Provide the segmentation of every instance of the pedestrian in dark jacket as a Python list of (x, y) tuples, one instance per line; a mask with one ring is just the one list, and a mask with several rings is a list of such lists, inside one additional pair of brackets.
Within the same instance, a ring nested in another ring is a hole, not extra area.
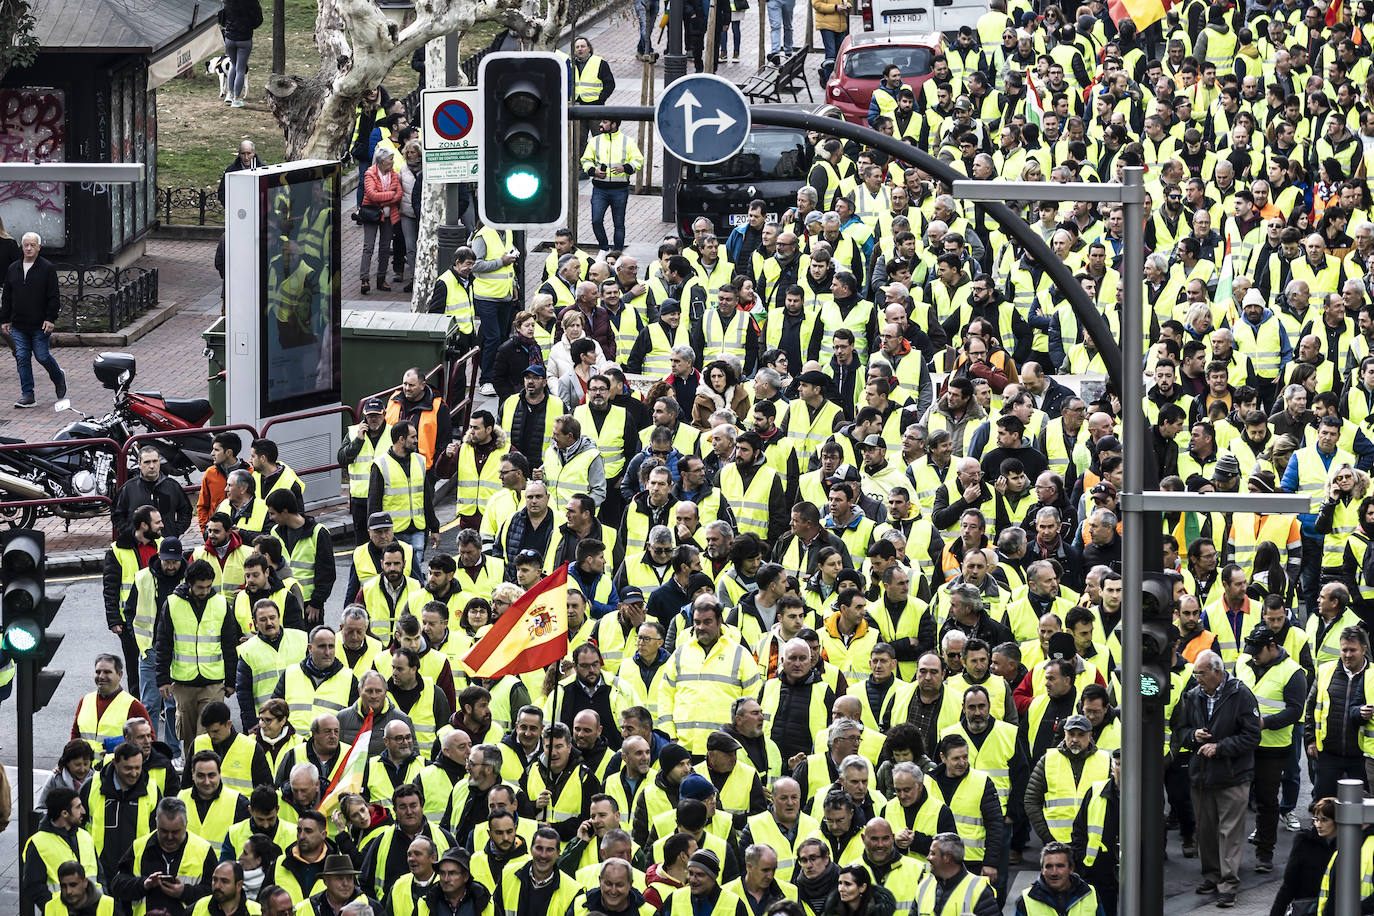
[(1239, 886), (1239, 871), (1246, 833), (1244, 826), (1254, 769), (1255, 751), (1262, 737), (1257, 701), (1247, 686), (1228, 673), (1221, 655), (1209, 650), (1199, 653), (1194, 663), (1194, 674), (1199, 684), (1184, 695), (1184, 722), (1180, 735), (1182, 745), (1195, 754), (1190, 767), (1192, 799), (1198, 822), (1196, 834), (1202, 868), (1203, 882), (1198, 888), (1199, 893), (1218, 894), (1218, 903), (1232, 903)]
[(178, 483), (162, 472), (161, 454), (155, 447), (149, 446), (139, 450), (139, 476), (128, 480), (119, 491), (112, 512), (112, 521), (119, 534), (131, 533), (131, 520), (134, 510), (143, 505), (152, 505), (161, 512), (164, 536), (180, 537), (191, 525), (194, 515), (189, 499)]
[(252, 51), (253, 33), (263, 22), (263, 12), (259, 0), (225, 0), (218, 18), (230, 67), (226, 82), (226, 102), (235, 108), (242, 108), (249, 60)]
[[(1097, 892), (1102, 916), (1115, 916), (1119, 894), (1118, 873), (1119, 858), (1120, 772), (1120, 748), (1112, 752), (1111, 777), (1100, 786), (1094, 784), (1087, 792), (1076, 816), (1072, 831), (1073, 862), (1077, 863), (1078, 872)], [(1100, 840), (1092, 834), (1098, 829), (1096, 823), (1089, 825), (1089, 810), (1094, 798), (1102, 798), (1106, 804), (1101, 827)], [(1093, 848), (1093, 861), (1085, 865), (1090, 843)]]
[[(257, 155), (255, 145), (252, 140), (244, 139), (239, 145), (236, 157), (224, 170), (220, 180), (217, 195), (220, 202), (224, 204), (225, 198), (226, 177), (229, 173), (244, 170), (249, 170), (263, 167), (266, 163)], [(221, 249), (217, 251), (217, 265), (223, 278), (224, 268), (222, 263), (224, 238), (222, 235), (221, 240)], [(251, 47), (251, 37), (249, 43)]]
[[(1330, 797), (1313, 801), (1311, 824), (1297, 833), (1288, 854), (1280, 887), (1271, 905), (1270, 916), (1285, 916), (1291, 903), (1295, 912), (1303, 911), (1303, 904), (1315, 904), (1320, 895), (1322, 882), (1336, 848), (1335, 800)], [(1320, 916), (1328, 916), (1332, 911), (1329, 906)]]
[(39, 256), (41, 238), (36, 232), (24, 234), (21, 245), (23, 257), (9, 264), (0, 293), (0, 329), (13, 340), (22, 397), (14, 404), (18, 408), (31, 408), (36, 406), (31, 360), (35, 357), (48, 373), (54, 385), (56, 397), (59, 401), (67, 395), (66, 376), (49, 350), (49, 341), (59, 316), (60, 299), (57, 273), (51, 262)]
[(152, 792), (153, 803), (146, 802), (140, 819), (139, 799), (149, 794), (148, 776), (144, 767), (145, 757), (137, 744), (126, 741), (116, 747), (111, 759), (81, 787), (80, 797), (87, 814), (87, 829), (91, 827), (93, 803), (103, 807), (101, 822), (104, 833), (103, 837), (96, 837), (101, 871), (107, 875), (113, 875), (124, 852), (131, 847), (136, 839), (154, 829), (153, 810), (160, 793), (154, 788)]

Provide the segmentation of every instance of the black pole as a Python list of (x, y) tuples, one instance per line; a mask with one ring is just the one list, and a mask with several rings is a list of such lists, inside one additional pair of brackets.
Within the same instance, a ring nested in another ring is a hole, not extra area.
[[(991, 217), (1030, 253), (1046, 272), (1059, 290), (1068, 300), (1077, 318), (1097, 342), (1110, 378), (1121, 379), (1123, 363), (1120, 345), (1096, 305), (1074, 278), (1073, 272), (1061, 261), (1035, 229), (1003, 202), (987, 202), (982, 204)], [(751, 106), (751, 123), (799, 128), (862, 143), (921, 169), (949, 186), (965, 177), (947, 164), (925, 152), (870, 128), (835, 119), (796, 111), (774, 110), (770, 107)], [(625, 121), (652, 120), (654, 110), (646, 106), (574, 106), (570, 110), (570, 117), (602, 117)], [(676, 161), (665, 154), (664, 220), (670, 219), (669, 164)]]
[[(664, 88), (686, 75), (686, 59), (683, 47), (683, 28), (682, 5), (687, 0), (668, 0), (668, 41), (664, 64)], [(663, 184), (661, 220), (676, 223), (676, 194), (681, 182), (681, 166), (678, 159), (665, 149), (662, 162), (663, 174)], [(642, 107), (637, 110), (648, 112), (648, 116), (626, 120), (652, 120), (652, 108)], [(648, 26), (652, 33), (652, 23)]]
[[(15, 660), (14, 695), (16, 704), (17, 724), (17, 769), (18, 789), (15, 803), (18, 809), (18, 846), (21, 862), (26, 842), (35, 833), (33, 768), (34, 754), (34, 736), (33, 732), (35, 672), (33, 661), (22, 657)], [(20, 881), (20, 913), (28, 916), (34, 912), (36, 903)]]
[[(452, 265), (454, 251), (467, 242), (470, 234), (462, 222), (462, 184), (450, 182), (445, 185), (445, 223), (437, 228), (436, 236), (437, 246), (437, 256), (436, 273), (441, 274)], [(457, 31), (445, 35), (445, 86), (456, 87), (459, 83), (459, 59), (460, 51)]]

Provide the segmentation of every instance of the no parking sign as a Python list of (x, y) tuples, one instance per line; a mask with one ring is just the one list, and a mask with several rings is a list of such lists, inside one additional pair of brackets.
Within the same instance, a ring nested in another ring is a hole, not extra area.
[(481, 133), (478, 121), (478, 89), (474, 87), (424, 90), (422, 94), (422, 125), (425, 181), (450, 182), (474, 182), (478, 175), (478, 139)]

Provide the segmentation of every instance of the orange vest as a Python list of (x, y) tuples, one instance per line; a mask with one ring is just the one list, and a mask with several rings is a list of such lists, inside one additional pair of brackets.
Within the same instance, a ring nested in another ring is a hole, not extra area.
[(1195, 637), (1180, 651), (1180, 655), (1190, 664), (1194, 664), (1201, 651), (1211, 649), (1215, 641), (1215, 635), (1208, 630), (1204, 629)]
[[(419, 452), (424, 457), (426, 470), (431, 469), (435, 456), (437, 433), (437, 413), (443, 403), (442, 397), (436, 396), (430, 408), (420, 414), (418, 422)], [(401, 420), (401, 402), (393, 398), (387, 402), (385, 421), (388, 428)]]

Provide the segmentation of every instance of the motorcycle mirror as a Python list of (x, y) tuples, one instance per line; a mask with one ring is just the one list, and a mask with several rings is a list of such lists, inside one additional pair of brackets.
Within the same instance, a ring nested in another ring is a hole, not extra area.
[(67, 398), (62, 399), (57, 401), (54, 406), (54, 411), (58, 413), (64, 412), (72, 408), (72, 404), (71, 400)]

